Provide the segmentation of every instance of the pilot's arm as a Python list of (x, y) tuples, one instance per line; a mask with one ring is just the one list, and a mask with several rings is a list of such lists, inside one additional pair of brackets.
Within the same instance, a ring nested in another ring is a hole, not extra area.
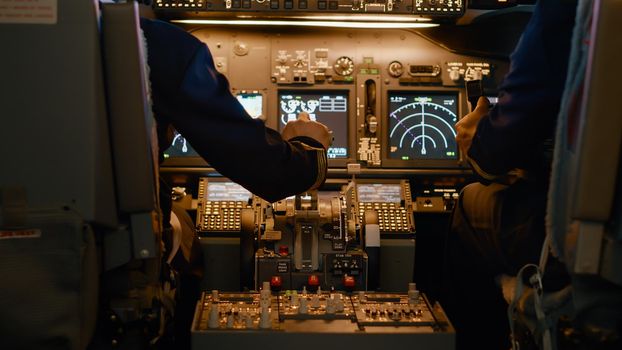
[(302, 119), (289, 126), (285, 136), (290, 140), (285, 140), (277, 131), (267, 128), (262, 121), (252, 119), (229, 91), (229, 85), (225, 77), (216, 71), (211, 54), (205, 44), (181, 29), (163, 22), (142, 19), (141, 23), (147, 42), (154, 114), (160, 123), (171, 124), (185, 137), (199, 154), (223, 175), (240, 184), (252, 192), (269, 201), (273, 201), (317, 187), (325, 180), (327, 165), (326, 152), (329, 137), (328, 130), (321, 124)]
[(460, 146), (464, 148), (475, 171), (486, 180), (493, 181), (497, 178), (516, 168), (546, 173), (550, 159), (545, 159), (545, 140), (552, 138), (565, 82), (576, 3), (572, 1), (558, 0), (538, 1), (532, 18), (511, 58), (510, 71), (499, 88), (499, 101), (490, 111), (478, 102), (478, 109), (464, 117), (457, 125), (457, 140)]

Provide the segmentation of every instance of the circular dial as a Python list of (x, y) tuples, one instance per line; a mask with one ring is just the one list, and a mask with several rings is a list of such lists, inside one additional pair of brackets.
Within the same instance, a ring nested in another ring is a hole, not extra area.
[(389, 131), (390, 149), (390, 158), (406, 160), (423, 159), (457, 159), (457, 147), (455, 139), (456, 133), (453, 126), (457, 121), (457, 96), (439, 96), (435, 95), (425, 96), (395, 95), (390, 97)]
[(390, 63), (388, 67), (388, 71), (389, 75), (395, 78), (400, 77), (403, 73), (403, 66), (401, 62), (397, 61), (394, 61)]
[(338, 58), (335, 63), (334, 66), (335, 73), (339, 74), (337, 75), (347, 76), (352, 74), (354, 70), (354, 64), (353, 60), (348, 57), (344, 56)]

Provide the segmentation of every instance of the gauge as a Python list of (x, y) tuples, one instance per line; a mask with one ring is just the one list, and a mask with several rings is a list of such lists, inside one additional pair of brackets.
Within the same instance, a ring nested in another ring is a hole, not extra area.
[(335, 73), (339, 74), (337, 75), (347, 76), (352, 74), (354, 70), (354, 63), (352, 59), (348, 57), (344, 56), (338, 58), (335, 63), (334, 66)]

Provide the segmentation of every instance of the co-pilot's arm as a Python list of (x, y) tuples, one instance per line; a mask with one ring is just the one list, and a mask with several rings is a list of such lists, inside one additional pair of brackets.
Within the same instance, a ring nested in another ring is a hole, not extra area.
[(226, 78), (216, 71), (212, 57), (207, 47), (195, 37), (181, 29), (165, 22), (142, 19), (141, 25), (147, 41), (153, 109), (159, 123), (173, 125), (190, 143), (205, 160), (223, 175), (239, 183), (252, 192), (269, 201), (273, 201), (317, 187), (325, 180), (327, 164), (326, 151), (329, 136), (326, 128), (321, 124), (300, 119), (284, 129), (286, 140), (277, 131), (267, 128), (262, 121), (251, 118), (230, 91)]
[(175, 105), (180, 106), (177, 111), (171, 110), (169, 114), (169, 120), (203, 158), (223, 175), (239, 183), (252, 192), (269, 201), (273, 201), (317, 187), (325, 180), (327, 166), (326, 151), (330, 138), (328, 130), (324, 125), (302, 118), (287, 125), (283, 131), (285, 138), (276, 131), (266, 127), (263, 122), (251, 118), (230, 92), (228, 83), (223, 75), (215, 70), (211, 56), (206, 47), (201, 46), (189, 66), (180, 87)]

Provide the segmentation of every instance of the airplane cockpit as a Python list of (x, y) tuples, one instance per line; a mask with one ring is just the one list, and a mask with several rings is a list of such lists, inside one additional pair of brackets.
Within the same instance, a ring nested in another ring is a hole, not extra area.
[[(615, 78), (622, 75), (622, 43), (617, 35), (622, 3), (612, 0), (161, 0), (150, 1), (0, 0), (0, 116), (0, 210), (0, 348), (5, 349), (320, 349), (584, 349), (619, 349), (622, 342), (622, 252), (621, 203), (622, 116), (613, 103), (622, 91)], [(324, 125), (330, 142), (326, 147), (305, 130), (288, 139), (293, 126), (307, 123)], [(493, 158), (520, 159), (497, 175)], [(305, 178), (318, 180), (293, 194)], [(537, 163), (545, 163), (542, 173), (528, 168)], [(291, 177), (272, 176), (283, 167)]]

